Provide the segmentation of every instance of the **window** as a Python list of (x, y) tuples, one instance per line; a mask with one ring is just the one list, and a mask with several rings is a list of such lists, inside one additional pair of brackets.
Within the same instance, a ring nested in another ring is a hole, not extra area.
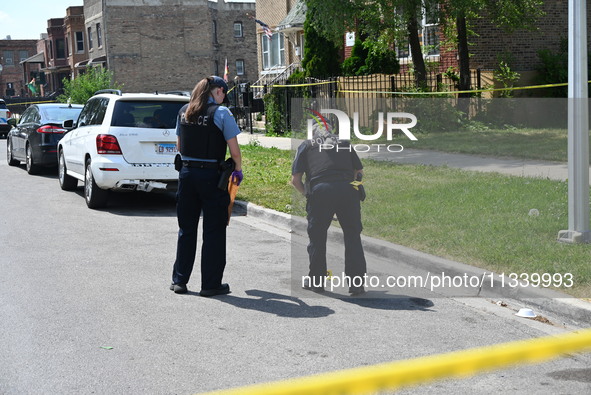
[(179, 111), (186, 102), (170, 101), (130, 101), (118, 100), (115, 104), (111, 122), (111, 126), (138, 127), (146, 127), (168, 129), (175, 129), (177, 117)]
[(72, 55), (72, 49), (70, 45), (68, 44), (70, 44), (68, 38), (68, 36), (66, 36), (65, 39), (65, 46), (68, 51), (68, 55)]
[(56, 52), (56, 58), (59, 59), (63, 59), (66, 57), (65, 52), (65, 40), (63, 39), (57, 39), (55, 40)]
[(80, 127), (91, 124), (90, 120), (96, 109), (97, 109), (98, 99), (90, 99), (85, 105), (79, 116), (77, 124), (78, 127)]
[(31, 123), (34, 117), (34, 107), (29, 107), (21, 116), (19, 123), (20, 124)]
[(264, 34), (262, 35), (263, 61), (263, 69), (266, 70), (279, 66), (285, 66), (284, 39), (283, 33), (276, 33), (272, 35), (272, 39), (270, 39)]
[(422, 42), (424, 50), (427, 55), (439, 55), (439, 43), (438, 12), (438, 4), (434, 4), (426, 3), (422, 23), (423, 28), (422, 35)]
[(245, 73), (244, 64), (244, 60), (238, 59), (240, 60), (236, 60), (236, 74), (239, 75), (244, 75)]
[(243, 37), (243, 29), (242, 22), (234, 22), (234, 37), (238, 38)]
[[(438, 4), (423, 3), (422, 15), (419, 21), (419, 38), (424, 56), (440, 55), (439, 48)], [(410, 47), (407, 39), (406, 39), (398, 43), (397, 52), (399, 58), (406, 58), (410, 57)]]
[(110, 99), (104, 98), (95, 98), (88, 101), (82, 110), (79, 117), (77, 122), (79, 127), (87, 125), (100, 125), (105, 117), (107, 105)]
[(76, 46), (76, 53), (80, 53), (84, 52), (84, 35), (82, 31), (77, 31), (79, 32), (75, 32)]
[(80, 112), (79, 108), (63, 106), (64, 107), (54, 107), (46, 108), (42, 111), (44, 116), (47, 121), (60, 123), (64, 120), (68, 120), (71, 119), (76, 120)]
[(4, 51), (4, 65), (7, 66), (14, 66), (14, 64), (13, 51)]
[(89, 114), (88, 121), (87, 125), (101, 125), (105, 116), (108, 103), (110, 99), (104, 98), (99, 98), (96, 105), (93, 110), (91, 114)]
[(214, 21), (212, 21), (212, 35), (213, 43), (216, 44), (217, 44), (217, 23), (214, 19)]
[(91, 27), (88, 27), (87, 31), (88, 41), (88, 47), (90, 51), (93, 48), (92, 33)]
[(19, 124), (33, 123), (38, 122), (40, 121), (40, 117), (37, 106), (31, 106), (23, 113), (20, 119)]
[(20, 52), (19, 50), (19, 58), (21, 62), (25, 60), (29, 57), (29, 52), (25, 50), (21, 50)]
[(102, 47), (102, 33), (101, 24), (99, 23), (96, 24), (97, 40), (97, 45), (99, 48)]

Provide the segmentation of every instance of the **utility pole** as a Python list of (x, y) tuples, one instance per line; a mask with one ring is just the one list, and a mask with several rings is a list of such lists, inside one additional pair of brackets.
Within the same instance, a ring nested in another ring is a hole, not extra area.
[(570, 243), (587, 243), (591, 242), (589, 198), (589, 139), (587, 61), (587, 16), (586, 0), (569, 0), (568, 71), (568, 223), (569, 229), (560, 231), (558, 235), (558, 241)]

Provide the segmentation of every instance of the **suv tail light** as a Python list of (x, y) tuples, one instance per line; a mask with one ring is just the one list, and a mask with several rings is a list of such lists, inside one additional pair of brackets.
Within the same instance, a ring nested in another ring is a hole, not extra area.
[(37, 129), (37, 132), (40, 133), (65, 133), (66, 131), (67, 130), (61, 127), (50, 125), (44, 125)]
[(7, 118), (11, 118), (12, 115), (10, 111), (7, 111)]
[(106, 134), (99, 134), (96, 138), (96, 142), (98, 154), (122, 154), (117, 138), (115, 136)]

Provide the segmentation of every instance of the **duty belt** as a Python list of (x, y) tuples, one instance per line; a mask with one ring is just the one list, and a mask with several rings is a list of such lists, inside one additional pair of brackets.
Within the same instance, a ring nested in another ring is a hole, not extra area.
[(182, 161), (183, 167), (210, 169), (219, 169), (219, 165), (217, 162), (197, 161), (188, 160), (184, 160)]

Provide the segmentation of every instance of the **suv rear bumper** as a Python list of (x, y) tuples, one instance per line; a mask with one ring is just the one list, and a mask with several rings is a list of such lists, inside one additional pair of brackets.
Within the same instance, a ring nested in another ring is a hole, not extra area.
[(139, 190), (149, 192), (155, 190), (176, 190), (178, 183), (178, 173), (175, 169), (173, 163), (146, 164), (137, 164), (133, 165), (126, 162), (121, 157), (120, 160), (92, 162), (91, 169), (96, 183), (101, 189), (124, 190)]

